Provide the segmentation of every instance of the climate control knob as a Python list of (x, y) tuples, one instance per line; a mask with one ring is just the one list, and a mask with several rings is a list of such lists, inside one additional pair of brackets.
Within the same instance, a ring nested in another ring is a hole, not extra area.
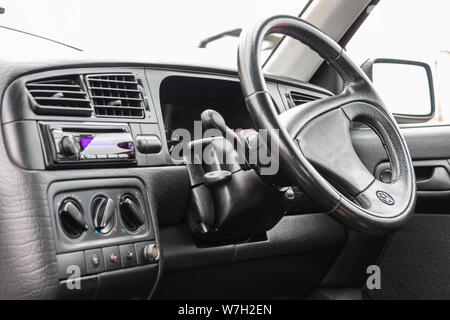
[(69, 237), (74, 238), (78, 238), (82, 233), (88, 229), (88, 227), (84, 219), (81, 207), (75, 200), (71, 199), (65, 199), (61, 205), (58, 212), (60, 222), (63, 230)]
[(104, 234), (108, 233), (112, 230), (114, 223), (114, 217), (115, 205), (114, 201), (110, 198), (103, 196), (97, 196), (92, 202), (91, 208), (92, 216), (92, 220), (94, 227), (96, 231)]
[(121, 217), (124, 224), (128, 230), (133, 231), (137, 230), (141, 226), (145, 223), (144, 213), (140, 204), (138, 200), (133, 196), (129, 194), (125, 194), (121, 199), (119, 204)]

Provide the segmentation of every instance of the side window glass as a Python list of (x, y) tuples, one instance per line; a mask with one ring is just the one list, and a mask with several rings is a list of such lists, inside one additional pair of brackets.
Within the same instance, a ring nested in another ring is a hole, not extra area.
[[(426, 2), (418, 0), (399, 0), (391, 1), (381, 0), (377, 6), (369, 6), (370, 14), (348, 44), (346, 50), (356, 63), (362, 65), (367, 59), (397, 59), (418, 61), (428, 64), (432, 73), (434, 88), (435, 112), (433, 118), (421, 122), (428, 125), (439, 123), (450, 123), (450, 38), (447, 33), (450, 29), (450, 20), (448, 16), (450, 5), (449, 1), (431, 0)], [(393, 113), (408, 114), (426, 113), (429, 107), (428, 90), (426, 86), (426, 78), (419, 78), (422, 71), (404, 66), (374, 64), (374, 84), (388, 107)], [(418, 122), (408, 119), (403, 119), (400, 123)]]

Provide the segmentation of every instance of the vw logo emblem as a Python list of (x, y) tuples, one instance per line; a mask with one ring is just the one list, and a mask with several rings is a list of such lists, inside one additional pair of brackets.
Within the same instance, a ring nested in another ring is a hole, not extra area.
[(376, 194), (379, 199), (379, 200), (388, 205), (393, 205), (395, 202), (392, 196), (387, 193), (383, 191), (377, 191)]

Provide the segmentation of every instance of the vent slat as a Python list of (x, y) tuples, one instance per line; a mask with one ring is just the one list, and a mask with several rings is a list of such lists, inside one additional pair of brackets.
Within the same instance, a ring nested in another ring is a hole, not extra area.
[[(140, 94), (140, 91), (136, 89), (129, 89), (113, 88), (108, 88), (108, 90), (115, 91), (119, 91), (132, 92)], [(102, 87), (89, 87), (89, 89), (94, 90), (103, 90), (106, 88)]]
[(291, 98), (295, 101), (312, 101), (316, 100), (316, 99), (305, 97), (293, 97)]
[(294, 99), (294, 101), (293, 99), (294, 103), (298, 104), (302, 104), (308, 102), (314, 101), (314, 100), (298, 99)]
[(121, 73), (123, 74), (103, 74), (87, 75), (86, 80), (89, 93), (93, 103), (96, 116), (101, 117), (116, 117), (139, 118), (144, 118), (144, 109), (142, 93), (139, 89), (139, 84), (134, 74)]
[(34, 99), (37, 101), (42, 101), (40, 100), (48, 101), (63, 102), (61, 103), (68, 102), (72, 102), (85, 103), (89, 103), (90, 101), (86, 99), (69, 98), (45, 97), (35, 97)]
[[(76, 107), (76, 112), (71, 113), (71, 108), (73, 108), (73, 106), (69, 105), (65, 106), (60, 104), (56, 105), (50, 104), (42, 104), (39, 106), (46, 108), (50, 108), (57, 111), (54, 112), (44, 113), (41, 114), (63, 115), (61, 116), (70, 115), (82, 115), (85, 113), (81, 111), (89, 111), (89, 115), (92, 111), (92, 110), (90, 106)], [(64, 113), (59, 111), (64, 110)]]
[(113, 83), (126, 84), (132, 84), (137, 85), (138, 83), (134, 81), (115, 80), (110, 80), (91, 78), (90, 81), (93, 82)]
[(91, 102), (88, 97), (82, 86), (80, 77), (75, 75), (61, 77), (37, 80), (26, 84), (30, 98), (33, 102), (31, 105), (34, 111), (39, 114), (58, 115), (90, 116), (92, 112)]
[[(94, 105), (94, 107), (104, 108), (119, 109), (119, 108), (115, 106), (103, 105)], [(128, 106), (120, 106), (120, 109), (132, 109), (141, 110), (141, 108), (140, 107)]]
[(286, 97), (288, 100), (290, 107), (291, 108), (295, 106), (302, 105), (302, 104), (317, 100), (319, 97), (314, 96), (306, 94), (293, 91), (286, 93)]
[(46, 89), (55, 90), (59, 90), (64, 89), (62, 90), (75, 89), (78, 91), (82, 91), (79, 85), (63, 84), (40, 83), (29, 83), (28, 85), (27, 83), (27, 88), (32, 89), (32, 88), (41, 89), (45, 88)]
[(101, 99), (118, 100), (127, 100), (138, 101), (142, 101), (142, 99), (140, 98), (125, 97), (117, 96), (103, 96), (91, 95), (91, 98), (97, 99)]
[(78, 91), (55, 90), (40, 90), (32, 89), (28, 92), (34, 96), (49, 97), (56, 94), (63, 94), (64, 96), (71, 97), (75, 96), (80, 97), (86, 97), (86, 95), (84, 92)]

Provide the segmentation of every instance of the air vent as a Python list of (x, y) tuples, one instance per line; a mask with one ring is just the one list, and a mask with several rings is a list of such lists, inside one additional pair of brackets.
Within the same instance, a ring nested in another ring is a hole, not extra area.
[(289, 93), (286, 93), (286, 97), (288, 101), (289, 107), (290, 108), (306, 103), (312, 101), (319, 99), (318, 97), (294, 91), (290, 91)]
[(99, 74), (86, 76), (89, 93), (93, 103), (96, 116), (101, 117), (115, 117), (138, 118), (144, 118), (144, 109), (143, 98), (135, 75), (123, 73), (124, 74)]
[(31, 100), (31, 105), (36, 114), (58, 115), (89, 116), (92, 112), (92, 107), (85, 91), (82, 86), (80, 76), (65, 76), (67, 77), (50, 78), (29, 82), (26, 84)]

